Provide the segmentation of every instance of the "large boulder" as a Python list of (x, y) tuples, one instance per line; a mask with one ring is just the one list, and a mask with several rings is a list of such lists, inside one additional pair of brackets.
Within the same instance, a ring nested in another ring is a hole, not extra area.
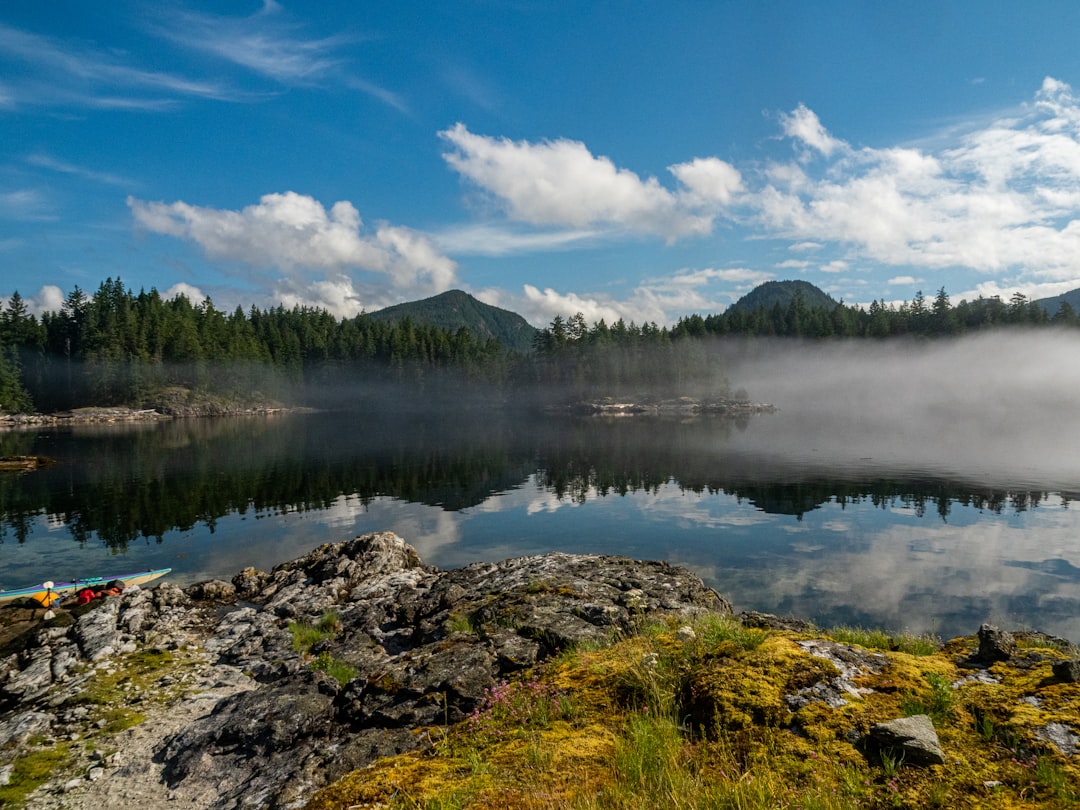
[(944, 764), (946, 760), (937, 735), (929, 716), (921, 714), (876, 724), (871, 727), (869, 735), (871, 742), (882, 750), (889, 750), (902, 757), (904, 763), (923, 765)]

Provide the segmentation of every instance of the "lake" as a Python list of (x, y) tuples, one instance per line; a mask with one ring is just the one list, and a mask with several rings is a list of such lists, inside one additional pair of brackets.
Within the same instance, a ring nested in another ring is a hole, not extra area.
[(57, 460), (53, 466), (28, 474), (0, 473), (0, 587), (12, 588), (46, 580), (172, 566), (175, 584), (229, 577), (247, 565), (266, 569), (318, 546), (372, 531), (393, 530), (415, 546), (426, 561), (442, 568), (550, 551), (613, 553), (686, 565), (742, 609), (797, 615), (824, 625), (854, 624), (951, 636), (973, 633), (984, 620), (1007, 627), (1040, 629), (1080, 641), (1080, 510), (1072, 501), (1080, 491), (1080, 466), (1062, 440), (993, 430), (971, 445), (962, 422), (950, 423), (934, 400), (934, 436), (918, 428), (919, 418), (902, 421), (846, 389), (845, 400), (859, 399), (857, 411), (823, 407), (813, 388), (791, 397), (779, 412), (737, 421), (713, 417), (528, 417), (495, 411), (411, 413), (395, 408), (58, 428), (0, 434), (0, 455), (41, 454)]

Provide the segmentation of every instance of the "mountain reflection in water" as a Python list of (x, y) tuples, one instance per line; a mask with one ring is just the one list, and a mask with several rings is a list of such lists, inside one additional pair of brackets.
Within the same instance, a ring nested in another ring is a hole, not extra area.
[(1080, 482), (1060, 466), (1043, 482), (1026, 461), (1011, 471), (997, 446), (992, 464), (967, 447), (960, 464), (925, 455), (925, 464), (838, 433), (782, 412), (738, 423), (720, 418), (528, 418), (497, 412), (423, 415), (339, 412), (123, 425), (99, 425), (0, 435), (0, 455), (46, 455), (58, 462), (32, 474), (0, 474), (0, 587), (15, 587), (47, 579), (171, 565), (178, 583), (231, 576), (247, 564), (267, 568), (319, 545), (377, 529), (398, 531), (431, 563), (445, 567), (545, 551), (619, 553), (688, 565), (741, 608), (790, 613), (827, 625), (845, 623), (951, 635), (972, 633), (982, 621), (1042, 629), (1080, 640), (1080, 512), (1069, 504)]

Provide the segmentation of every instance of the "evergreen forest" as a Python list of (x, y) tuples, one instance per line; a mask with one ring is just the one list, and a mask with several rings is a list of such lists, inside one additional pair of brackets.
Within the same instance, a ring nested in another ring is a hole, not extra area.
[(58, 412), (84, 406), (160, 407), (179, 391), (244, 404), (320, 405), (332, 400), (360, 400), (389, 386), (404, 386), (413, 399), (434, 399), (482, 390), (493, 401), (513, 400), (535, 405), (585, 397), (635, 395), (644, 390), (664, 390), (668, 396), (727, 397), (717, 338), (783, 337), (809, 339), (914, 337), (932, 339), (994, 328), (1080, 327), (1080, 318), (1067, 302), (1051, 317), (1040, 304), (1017, 293), (1008, 303), (994, 296), (952, 305), (944, 288), (929, 302), (920, 294), (899, 306), (875, 300), (868, 308), (843, 304), (810, 305), (798, 287), (788, 301), (755, 308), (733, 306), (721, 314), (685, 316), (671, 327), (623, 322), (588, 324), (582, 314), (557, 318), (537, 332), (530, 351), (513, 351), (495, 337), (483, 337), (466, 327), (449, 328), (407, 317), (392, 322), (363, 314), (343, 319), (312, 307), (218, 310), (209, 297), (196, 304), (182, 295), (166, 300), (154, 289), (135, 293), (110, 277), (91, 295), (75, 286), (58, 311), (33, 315), (18, 291), (12, 294), (0, 315), (0, 412)]

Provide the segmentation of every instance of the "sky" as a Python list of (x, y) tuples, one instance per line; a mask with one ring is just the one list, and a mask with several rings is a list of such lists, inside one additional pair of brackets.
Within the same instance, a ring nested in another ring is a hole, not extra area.
[(669, 325), (688, 314), (719, 312), (767, 280), (805, 279), (846, 303), (900, 302), (944, 288), (954, 304), (982, 296), (1044, 298), (1080, 287), (1080, 6), (1073, 2), (787, 2), (458, 0), (454, 3), (146, 0), (4, 3), (0, 16), (0, 302), (17, 290), (34, 312), (56, 311), (75, 286), (91, 295), (106, 278), (120, 278), (128, 288), (211, 300), (217, 309), (303, 305), (323, 308), (342, 318), (459, 288), (543, 327), (557, 315)]

